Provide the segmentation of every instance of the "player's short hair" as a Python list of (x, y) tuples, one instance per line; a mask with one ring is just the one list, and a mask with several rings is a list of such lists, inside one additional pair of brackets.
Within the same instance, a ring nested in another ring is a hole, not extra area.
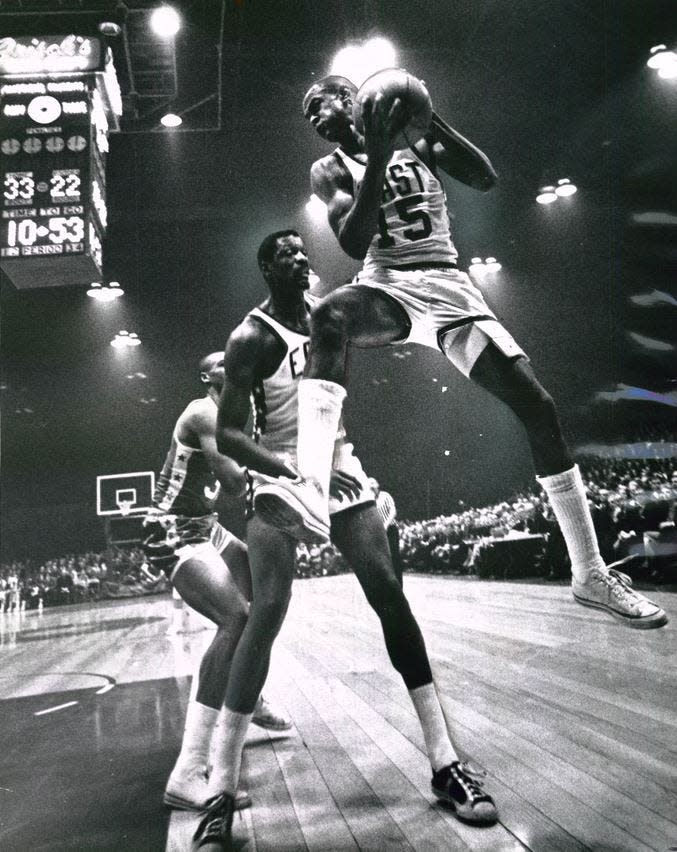
[(311, 99), (321, 93), (327, 92), (341, 96), (348, 95), (354, 98), (358, 90), (357, 86), (347, 78), (339, 75), (329, 75), (315, 82), (308, 90), (304, 96), (302, 106), (304, 116), (307, 116), (307, 109)]
[(208, 372), (212, 368), (214, 359), (219, 359), (223, 358), (223, 351), (217, 351), (209, 354), (203, 357), (200, 361), (198, 367), (200, 375), (204, 372)]
[(260, 268), (263, 269), (263, 264), (272, 262), (274, 258), (278, 239), (290, 236), (295, 236), (302, 239), (301, 235), (294, 229), (289, 228), (273, 232), (264, 238), (259, 247), (257, 254), (257, 261)]

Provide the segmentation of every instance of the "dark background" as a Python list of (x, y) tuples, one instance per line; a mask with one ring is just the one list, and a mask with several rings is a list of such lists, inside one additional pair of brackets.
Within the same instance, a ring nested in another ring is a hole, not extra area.
[[(112, 138), (107, 174), (110, 221), (105, 248), (105, 278), (119, 280), (126, 294), (115, 303), (97, 304), (79, 287), (19, 292), (2, 276), (2, 559), (101, 547), (103, 526), (95, 514), (95, 475), (160, 468), (176, 416), (200, 391), (196, 365), (202, 355), (220, 348), (243, 314), (267, 293), (254, 259), (259, 242), (269, 231), (292, 225), (306, 236), (313, 267), (327, 284), (344, 283), (355, 271), (324, 223), (313, 223), (303, 208), (309, 197), (308, 166), (327, 149), (304, 122), (299, 101), (313, 79), (326, 73), (334, 53), (351, 40), (380, 33), (395, 42), (401, 65), (426, 80), (437, 111), (488, 154), (500, 175), (500, 185), (486, 196), (447, 180), (453, 230), (463, 267), (474, 255), (498, 257), (504, 269), (482, 288), (490, 304), (530, 355), (543, 382), (559, 403), (565, 432), (574, 446), (589, 440), (614, 441), (674, 428), (674, 408), (653, 403), (601, 403), (593, 395), (623, 382), (665, 393), (675, 392), (674, 352), (658, 357), (632, 347), (628, 330), (675, 343), (675, 308), (637, 309), (627, 296), (654, 288), (675, 294), (676, 225), (635, 223), (634, 214), (651, 211), (677, 215), (677, 81), (661, 80), (644, 64), (654, 43), (677, 44), (677, 3), (656, 1), (494, 0), (490, 2), (261, 2), (242, 0), (224, 4), (222, 130), (214, 133), (216, 102), (192, 113), (184, 132), (137, 132), (147, 127), (127, 120)], [(454, 371), (438, 353), (412, 346), (351, 356), (348, 426), (365, 467), (395, 496), (401, 517), (424, 517), (455, 509), (459, 500), (477, 504), (503, 498), (533, 481), (526, 441), (511, 415)], [(186, 16), (176, 42), (182, 107), (214, 91), (221, 3), (174, 3)], [(566, 176), (580, 188), (574, 197), (545, 208), (534, 202), (539, 185)], [(139, 333), (143, 345), (122, 355), (108, 344), (121, 327)], [(35, 35), (54, 32), (59, 19), (32, 17)], [(0, 7), (0, 29), (6, 32), (20, 22)], [(235, 529), (241, 530), (238, 505), (224, 508)]]

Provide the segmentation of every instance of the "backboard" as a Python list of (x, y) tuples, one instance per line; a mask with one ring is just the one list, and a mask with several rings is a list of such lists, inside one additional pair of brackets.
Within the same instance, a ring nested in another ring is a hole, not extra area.
[(155, 481), (154, 471), (137, 472), (97, 476), (97, 515), (125, 517), (131, 514), (136, 515), (146, 511), (151, 507)]

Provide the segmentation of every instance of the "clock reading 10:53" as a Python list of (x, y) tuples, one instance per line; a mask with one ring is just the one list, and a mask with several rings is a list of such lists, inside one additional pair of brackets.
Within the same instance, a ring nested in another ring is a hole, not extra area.
[(10, 220), (7, 224), (7, 247), (12, 248), (18, 246), (31, 246), (45, 237), (52, 243), (57, 245), (65, 243), (79, 244), (84, 240), (85, 232), (85, 220), (79, 216), (60, 217), (41, 217), (38, 221), (28, 218), (24, 218), (17, 220)]

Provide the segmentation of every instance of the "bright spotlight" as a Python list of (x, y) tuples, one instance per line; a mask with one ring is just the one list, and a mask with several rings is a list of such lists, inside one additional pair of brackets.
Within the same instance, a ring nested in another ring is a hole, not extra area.
[(182, 123), (182, 119), (180, 116), (173, 113), (167, 113), (161, 117), (160, 122), (163, 126), (170, 128), (179, 127)]
[(108, 302), (113, 301), (123, 295), (124, 291), (120, 286), (119, 282), (110, 282), (108, 286), (102, 285), (97, 282), (93, 282), (87, 292), (88, 296), (100, 302)]
[(343, 48), (335, 55), (330, 68), (330, 74), (342, 76), (346, 77), (359, 86), (359, 83), (354, 79), (353, 74), (359, 63), (360, 59), (360, 49), (356, 46), (348, 46)]
[(501, 270), (502, 266), (494, 257), (487, 257), (485, 263), (487, 272), (493, 273), (497, 272)]
[(657, 73), (660, 78), (665, 79), (673, 79), (677, 77), (677, 61), (674, 61), (659, 68)]
[(323, 220), (326, 216), (326, 205), (314, 192), (305, 206), (306, 211), (309, 215), (309, 216), (315, 220)]
[(111, 342), (111, 346), (117, 349), (121, 349), (125, 348), (139, 346), (141, 342), (137, 334), (133, 332), (129, 332), (125, 330), (122, 330), (117, 333), (115, 337)]
[(647, 61), (647, 66), (653, 69), (661, 69), (677, 62), (677, 55), (672, 51), (668, 50), (664, 44), (653, 46), (650, 51), (651, 55)]
[(383, 37), (379, 36), (370, 39), (364, 44), (362, 49), (372, 62), (378, 66), (377, 70), (394, 67), (397, 60), (397, 55), (394, 47), (390, 41)]
[(477, 273), (481, 272), (484, 268), (484, 263), (480, 257), (473, 257), (469, 266), (468, 271), (472, 273)]
[(348, 78), (358, 87), (370, 76), (378, 71), (397, 66), (397, 54), (392, 44), (386, 39), (382, 37), (375, 37), (360, 45), (350, 45), (340, 50), (335, 56), (330, 69), (330, 73)]
[(536, 200), (539, 204), (546, 205), (551, 203), (557, 200), (557, 196), (555, 192), (555, 188), (552, 186), (545, 186), (539, 190), (539, 194), (537, 195)]
[(181, 20), (176, 10), (168, 6), (161, 6), (153, 11), (150, 20), (150, 24), (155, 34), (163, 38), (171, 38), (177, 33), (181, 25)]
[(573, 184), (566, 178), (558, 180), (557, 186), (555, 190), (556, 195), (562, 197), (567, 197), (572, 195), (577, 192), (577, 187)]

